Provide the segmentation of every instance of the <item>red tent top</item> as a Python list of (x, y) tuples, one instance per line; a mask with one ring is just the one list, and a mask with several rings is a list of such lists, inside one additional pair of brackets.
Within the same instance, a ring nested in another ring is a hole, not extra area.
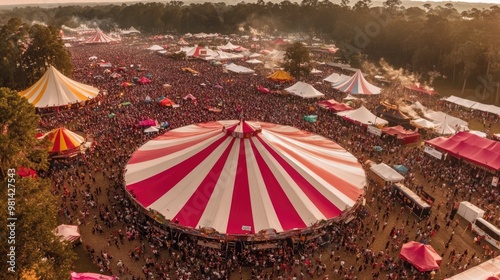
[(392, 136), (396, 136), (399, 138), (403, 138), (417, 135), (419, 133), (414, 131), (404, 129), (402, 126), (398, 125), (399, 126), (390, 127), (386, 127), (382, 128), (382, 132), (388, 134)]
[(276, 39), (272, 42), (270, 43), (273, 44), (278, 45), (287, 44), (287, 42), (282, 38), (278, 38)]
[(233, 137), (242, 138), (248, 138), (261, 131), (261, 128), (259, 124), (250, 124), (245, 121), (241, 120), (240, 122), (235, 124), (224, 127), (224, 130), (229, 134), (235, 136)]
[(318, 105), (322, 107), (330, 110), (336, 112), (346, 111), (349, 110), (353, 110), (353, 108), (346, 104), (337, 102), (336, 100), (332, 99), (328, 100), (325, 100), (318, 102)]
[(426, 141), (426, 143), (447, 152), (452, 155), (458, 157), (494, 170), (500, 170), (500, 142), (481, 137), (468, 132), (460, 132), (450, 137), (439, 137)]
[(442, 259), (432, 246), (423, 244), (415, 241), (411, 241), (403, 245), (399, 256), (399, 257), (403, 259), (411, 264), (420, 271), (423, 272), (435, 270), (439, 270)]
[(165, 106), (171, 106), (175, 104), (176, 103), (171, 100), (167, 98), (165, 98), (163, 99), (159, 102), (160, 105)]
[(427, 90), (427, 89), (415, 86), (407, 86), (404, 88), (411, 90), (430, 95), (434, 95), (439, 93), (433, 90)]

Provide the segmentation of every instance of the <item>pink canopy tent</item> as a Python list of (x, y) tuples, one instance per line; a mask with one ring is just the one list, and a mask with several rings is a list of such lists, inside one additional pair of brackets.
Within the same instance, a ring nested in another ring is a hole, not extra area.
[(211, 228), (219, 233), (233, 236), (255, 234), (262, 230), (273, 229), (279, 233), (292, 230), (303, 230), (322, 221), (336, 219), (357, 204), (364, 191), (366, 180), (365, 172), (354, 156), (331, 140), (293, 127), (267, 123), (231, 120), (190, 125), (171, 130), (145, 144), (132, 155), (126, 167), (126, 189), (135, 200), (146, 209), (159, 213), (176, 225), (189, 229)]
[(420, 140), (420, 134), (417, 132), (411, 130), (407, 130), (403, 127), (399, 125), (398, 126), (388, 127), (386, 127), (382, 128), (382, 133), (384, 133), (392, 136), (396, 136), (398, 140), (402, 141), (405, 145), (406, 144), (417, 142)]
[(400, 258), (408, 262), (420, 271), (423, 272), (435, 270), (439, 270), (442, 259), (432, 246), (423, 244), (415, 241), (410, 241), (409, 243), (403, 244), (399, 255)]
[(262, 86), (258, 86), (257, 90), (262, 93), (267, 94), (271, 92), (269, 89)]
[(328, 109), (334, 112), (338, 112), (350, 110), (353, 110), (353, 108), (346, 104), (335, 101), (337, 100), (331, 99), (329, 100), (325, 100), (318, 102), (318, 105), (323, 108)]
[(154, 126), (156, 125), (155, 121), (151, 119), (145, 119), (147, 120), (139, 121), (139, 125), (143, 127), (147, 127)]
[(426, 141), (426, 143), (439, 149), (445, 151), (454, 156), (480, 165), (496, 171), (500, 170), (500, 142), (484, 138), (468, 132), (459, 132), (450, 137), (439, 137)]
[(137, 82), (142, 85), (151, 83), (151, 80), (146, 77), (142, 76)]
[(83, 273), (71, 272), (70, 277), (71, 280), (114, 280), (115, 278), (115, 276), (109, 276), (101, 274), (95, 273)]

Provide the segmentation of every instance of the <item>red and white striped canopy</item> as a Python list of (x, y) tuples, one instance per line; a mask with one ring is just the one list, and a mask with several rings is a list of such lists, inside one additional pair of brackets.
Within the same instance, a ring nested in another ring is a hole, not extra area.
[(273, 229), (278, 232), (307, 228), (319, 221), (333, 219), (354, 205), (363, 193), (366, 180), (365, 172), (355, 157), (337, 144), (326, 138), (293, 127), (274, 124), (230, 120), (190, 125), (169, 131), (140, 147), (132, 156), (128, 163), (125, 176), (126, 188), (143, 207), (154, 210), (182, 226), (193, 228), (211, 228), (223, 234), (233, 235), (257, 233), (262, 230)]

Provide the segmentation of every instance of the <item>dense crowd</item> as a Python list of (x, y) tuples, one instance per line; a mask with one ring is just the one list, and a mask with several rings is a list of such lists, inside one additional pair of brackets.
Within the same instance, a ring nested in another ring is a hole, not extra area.
[[(291, 95), (259, 93), (255, 88), (259, 85), (270, 88), (287, 86), (291, 83), (276, 84), (260, 75), (243, 75), (223, 73), (222, 68), (203, 61), (193, 60), (171, 60), (138, 47), (122, 44), (106, 46), (77, 46), (72, 52), (75, 68), (74, 79), (95, 86), (103, 91), (99, 97), (81, 108), (47, 113), (42, 116), (41, 127), (46, 130), (63, 125), (84, 133), (93, 140), (93, 147), (80, 157), (53, 162), (49, 174), (54, 181), (53, 194), (61, 197), (60, 216), (62, 221), (90, 228), (95, 238), (106, 241), (93, 246), (86, 244), (86, 251), (102, 273), (113, 274), (125, 279), (310, 279), (314, 277), (326, 279), (433, 279), (434, 274), (421, 273), (397, 257), (402, 244), (412, 240), (430, 243), (436, 233), (446, 228), (451, 234), (443, 252), (443, 263), (454, 273), (464, 270), (498, 253), (493, 250), (478, 249), (479, 254), (457, 249), (452, 241), (458, 221), (449, 219), (448, 213), (458, 201), (467, 200), (486, 210), (486, 218), (499, 226), (498, 208), (499, 190), (489, 187), (493, 174), (479, 167), (465, 163), (450, 157), (441, 161), (425, 155), (420, 147), (406, 148), (392, 138), (376, 136), (366, 132), (366, 128), (339, 118), (329, 111), (317, 108), (314, 100), (305, 100)], [(443, 192), (443, 200), (436, 200), (433, 209), (436, 214), (426, 220), (420, 221), (402, 213), (406, 210), (394, 201), (390, 188), (379, 188), (370, 183), (367, 193), (367, 205), (357, 209), (350, 223), (339, 223), (326, 228), (316, 238), (300, 237), (297, 242), (281, 241), (275, 249), (259, 250), (251, 245), (223, 250), (197, 245), (198, 238), (175, 230), (166, 230), (151, 222), (124, 191), (123, 173), (130, 155), (140, 146), (158, 134), (145, 134), (137, 122), (147, 119), (168, 122), (169, 127), (159, 132), (195, 123), (240, 118), (290, 125), (322, 135), (335, 141), (359, 158), (362, 163), (369, 159), (408, 166), (410, 170), (405, 182), (411, 189)], [(420, 97), (419, 101), (427, 106), (453, 114), (482, 119), (487, 130), (499, 119), (480, 113), (464, 113), (451, 106), (441, 104), (431, 97)], [(324, 74), (301, 79), (312, 84), (329, 98), (341, 100), (344, 94), (334, 90), (320, 80), (333, 70), (326, 65), (316, 65)], [(115, 69), (121, 67), (121, 78), (113, 78), (95, 61), (88, 60), (92, 55), (112, 64)], [(123, 81), (131, 81), (148, 73), (153, 83), (128, 87), (121, 86)], [(181, 106), (177, 108), (159, 106), (156, 102), (146, 102), (146, 96), (153, 101), (162, 96), (168, 97)], [(371, 110), (380, 103), (382, 97), (370, 97), (362, 104)], [(386, 241), (384, 249), (375, 251), (373, 244), (377, 238)], [(308, 114), (319, 115), (316, 123), (305, 122), (302, 117)], [(408, 96), (395, 87), (390, 89), (392, 98)], [(195, 75), (182, 71), (183, 66), (193, 68), (201, 74)], [(182, 99), (187, 93), (197, 97), (197, 102)], [(120, 252), (120, 258), (113, 258), (109, 252), (115, 248)], [(217, 107), (222, 109), (221, 113), (210, 112), (206, 107)], [(396, 219), (393, 228), (387, 227), (389, 219)], [(381, 151), (374, 151), (374, 146), (382, 147)], [(132, 267), (140, 267), (141, 273)]]

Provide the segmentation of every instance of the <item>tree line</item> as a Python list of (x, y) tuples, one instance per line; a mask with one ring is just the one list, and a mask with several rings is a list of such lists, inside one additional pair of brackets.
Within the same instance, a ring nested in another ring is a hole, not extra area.
[(386, 0), (381, 7), (373, 7), (371, 0), (362, 0), (351, 3), (347, 0), (343, 0), (339, 5), (326, 0), (304, 0), (300, 3), (285, 1), (278, 3), (266, 2), (260, 0), (255, 3), (242, 2), (234, 5), (227, 5), (223, 2), (215, 3), (193, 3), (188, 5), (176, 0), (166, 3), (139, 3), (130, 5), (62, 6), (46, 9), (35, 7), (16, 8), (2, 13), (0, 20), (6, 22), (9, 17), (21, 18), (26, 22), (39, 21), (59, 29), (63, 24), (69, 27), (76, 27), (83, 23), (93, 23), (106, 31), (118, 28), (136, 27), (144, 34), (178, 34), (204, 32), (216, 32), (224, 34), (248, 34), (252, 32), (277, 36), (294, 33), (309, 38), (315, 37), (338, 45), (341, 49), (341, 55), (348, 60), (358, 58), (377, 61), (381, 58), (398, 68), (402, 67), (411, 72), (426, 75), (431, 71), (438, 71), (452, 83), (458, 85), (472, 84), (472, 78), (479, 76), (488, 81), (498, 80), (500, 72), (500, 33), (500, 8), (494, 5), (488, 9), (472, 9), (460, 12), (450, 3), (435, 7), (427, 3), (420, 7), (405, 8), (400, 0)]

